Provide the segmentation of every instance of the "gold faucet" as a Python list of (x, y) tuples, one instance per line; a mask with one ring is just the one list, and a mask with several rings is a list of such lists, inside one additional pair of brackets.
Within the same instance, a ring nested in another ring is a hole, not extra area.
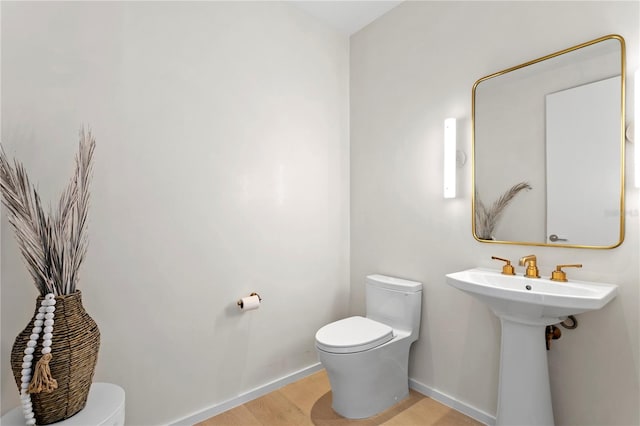
[(526, 271), (524, 276), (528, 278), (540, 278), (539, 272), (538, 268), (536, 264), (537, 260), (535, 255), (529, 255), (523, 257), (519, 259), (519, 266), (526, 266)]

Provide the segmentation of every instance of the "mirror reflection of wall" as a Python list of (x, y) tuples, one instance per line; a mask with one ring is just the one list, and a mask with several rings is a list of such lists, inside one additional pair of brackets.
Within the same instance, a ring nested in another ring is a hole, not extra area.
[[(486, 206), (491, 204), (517, 183), (527, 182), (532, 190), (519, 192), (506, 206), (491, 235), (496, 241), (543, 245), (612, 247), (622, 242), (623, 217), (620, 213), (623, 190), (621, 183), (623, 139), (621, 132), (624, 113), (624, 80), (622, 71), (624, 62), (624, 40), (618, 36), (607, 36), (483, 78), (474, 85), (473, 109), (474, 181), (475, 200), (474, 211), (474, 236), (480, 240), (489, 239), (477, 220), (476, 211), (478, 199)], [(607, 85), (608, 94), (605, 99), (592, 96), (582, 102), (580, 111), (574, 108), (572, 115), (560, 108), (550, 116), (546, 100), (562, 97), (552, 95), (606, 80), (614, 83)], [(550, 150), (547, 146), (548, 118), (557, 123), (566, 123), (571, 115), (568, 132), (554, 136), (551, 148), (558, 148), (553, 155), (553, 161), (547, 161)], [(568, 228), (558, 222), (557, 209), (563, 211), (563, 218), (582, 216), (587, 209), (592, 214), (578, 227)], [(553, 194), (568, 194), (567, 199), (560, 207), (550, 206), (548, 186), (553, 185)], [(588, 150), (594, 155), (585, 157), (586, 147), (585, 132), (596, 137)], [(595, 132), (593, 115), (608, 118), (597, 122), (599, 131)], [(606, 187), (592, 188), (594, 178), (599, 182), (608, 182)], [(555, 176), (566, 184), (550, 183), (549, 176)], [(604, 159), (598, 166), (588, 162), (595, 158)], [(572, 176), (571, 183), (562, 176)]]

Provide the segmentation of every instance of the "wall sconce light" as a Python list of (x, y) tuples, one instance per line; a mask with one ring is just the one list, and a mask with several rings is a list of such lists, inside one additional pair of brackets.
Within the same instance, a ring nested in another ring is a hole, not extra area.
[(640, 69), (637, 69), (634, 75), (634, 121), (632, 124), (633, 129), (634, 155), (634, 180), (636, 188), (640, 188), (640, 132), (639, 128), (640, 114)]
[(456, 168), (457, 164), (456, 155), (456, 118), (447, 118), (444, 122), (444, 198), (456, 198)]

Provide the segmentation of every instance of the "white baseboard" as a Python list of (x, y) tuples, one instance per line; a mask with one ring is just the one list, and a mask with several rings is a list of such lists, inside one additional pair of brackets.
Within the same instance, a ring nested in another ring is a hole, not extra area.
[(312, 374), (322, 369), (322, 365), (319, 362), (310, 366), (273, 381), (230, 399), (188, 416), (170, 423), (171, 426), (190, 426), (250, 401), (258, 398), (282, 387)]
[(476, 420), (487, 425), (491, 426), (495, 425), (496, 421), (495, 417), (483, 411), (458, 400), (457, 399), (421, 383), (413, 379), (409, 379), (409, 387), (414, 390), (439, 402)]
[[(170, 423), (171, 426), (190, 426), (250, 401), (260, 397), (321, 370), (322, 366), (319, 362), (310, 366), (273, 381), (230, 399)], [(480, 422), (491, 426), (495, 425), (495, 417), (489, 414), (419, 382), (413, 379), (409, 379), (409, 387), (414, 390), (472, 418)]]

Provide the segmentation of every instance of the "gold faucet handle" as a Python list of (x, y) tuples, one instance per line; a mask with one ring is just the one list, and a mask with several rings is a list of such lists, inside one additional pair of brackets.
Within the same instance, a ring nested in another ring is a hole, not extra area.
[(566, 274), (562, 269), (563, 268), (571, 267), (580, 268), (582, 267), (582, 264), (566, 264), (564, 265), (557, 265), (555, 271), (552, 272), (551, 280), (554, 281), (567, 282), (568, 280)]
[(490, 257), (495, 260), (499, 260), (507, 263), (502, 267), (502, 274), (507, 275), (515, 275), (515, 271), (513, 266), (511, 265), (511, 261), (507, 259), (501, 258), (494, 256)]

